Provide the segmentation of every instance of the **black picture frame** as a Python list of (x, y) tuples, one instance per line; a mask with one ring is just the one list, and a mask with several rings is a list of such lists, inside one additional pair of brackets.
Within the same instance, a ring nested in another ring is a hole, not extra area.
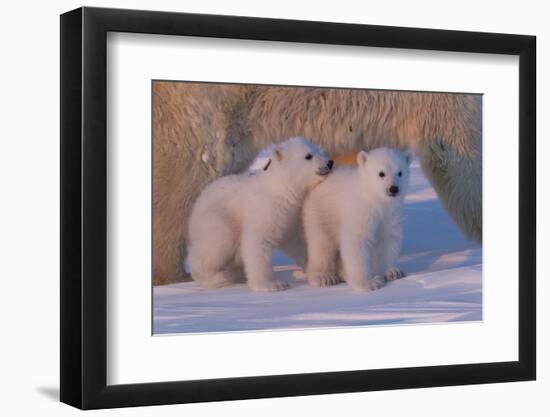
[[(273, 19), (95, 8), (84, 7), (61, 15), (61, 307), (60, 311), (61, 325), (61, 401), (82, 409), (89, 409), (322, 394), (532, 380), (536, 378), (536, 129), (536, 38), (532, 36)], [(108, 32), (120, 32), (328, 44), (517, 55), (519, 59), (519, 314), (519, 361), (388, 369), (281, 375), (122, 385), (107, 385), (107, 261), (107, 180), (106, 42)]]

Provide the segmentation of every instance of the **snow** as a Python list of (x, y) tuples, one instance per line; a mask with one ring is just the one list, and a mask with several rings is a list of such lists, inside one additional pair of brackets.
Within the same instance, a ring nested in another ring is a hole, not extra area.
[(382, 289), (367, 293), (354, 293), (345, 283), (326, 288), (311, 288), (303, 278), (294, 278), (299, 268), (279, 250), (274, 253), (274, 278), (287, 280), (292, 285), (289, 290), (272, 293), (253, 293), (244, 285), (212, 290), (201, 288), (194, 282), (153, 287), (153, 334), (242, 331), (280, 329), (404, 324), (467, 321), (478, 321), (482, 319), (482, 252), (480, 244), (466, 240), (444, 210), (434, 190), (422, 173), (418, 162), (414, 161), (411, 167), (411, 180), (405, 203), (404, 238), (399, 267), (407, 273), (406, 277), (390, 283)]

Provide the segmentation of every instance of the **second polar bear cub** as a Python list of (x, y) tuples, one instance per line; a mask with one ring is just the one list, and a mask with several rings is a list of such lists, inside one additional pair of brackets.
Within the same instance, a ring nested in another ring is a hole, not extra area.
[(362, 151), (357, 154), (357, 168), (337, 168), (326, 180), (311, 192), (304, 204), (303, 217), (307, 246), (308, 260), (306, 273), (310, 285), (318, 287), (337, 284), (342, 278), (356, 291), (371, 291), (383, 286), (387, 280), (392, 280), (403, 276), (402, 272), (395, 267), (400, 250), (402, 237), (401, 222), (403, 201), (409, 178), (409, 167), (412, 157), (410, 153), (387, 148), (379, 148), (368, 152)]
[(188, 260), (193, 280), (207, 287), (221, 287), (246, 280), (250, 288), (255, 291), (275, 291), (287, 289), (288, 283), (272, 279), (272, 251), (281, 244), (289, 230), (300, 215), (304, 199), (309, 191), (324, 180), (331, 171), (333, 163), (319, 149), (304, 138), (296, 137), (268, 148), (269, 155), (260, 168), (236, 175), (229, 175), (217, 179), (204, 188), (194, 205), (190, 218)]

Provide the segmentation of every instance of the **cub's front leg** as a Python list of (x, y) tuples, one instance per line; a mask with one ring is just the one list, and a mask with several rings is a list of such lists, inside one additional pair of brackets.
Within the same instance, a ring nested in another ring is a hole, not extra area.
[(341, 257), (346, 281), (351, 286), (353, 290), (365, 292), (375, 290), (384, 286), (387, 280), (382, 276), (373, 276), (374, 272), (372, 254), (372, 242), (355, 232), (349, 231), (342, 234), (341, 239)]
[(273, 279), (272, 272), (272, 257), (273, 247), (261, 234), (254, 230), (246, 230), (243, 234), (241, 245), (242, 257), (248, 285), (251, 290), (260, 292), (261, 291), (268, 292), (285, 290), (289, 288), (289, 284), (283, 281)]
[(397, 268), (397, 262), (401, 250), (402, 240), (402, 228), (400, 219), (394, 219), (394, 220), (383, 225), (379, 230), (379, 238), (376, 243), (377, 261), (376, 271), (380, 274), (383, 274), (388, 281), (396, 280), (405, 276), (404, 272)]
[(323, 287), (335, 285), (341, 282), (336, 270), (336, 260), (338, 248), (336, 242), (332, 242), (330, 238), (323, 231), (319, 224), (308, 221), (306, 228), (307, 252), (307, 265), (306, 272), (308, 283), (313, 287)]

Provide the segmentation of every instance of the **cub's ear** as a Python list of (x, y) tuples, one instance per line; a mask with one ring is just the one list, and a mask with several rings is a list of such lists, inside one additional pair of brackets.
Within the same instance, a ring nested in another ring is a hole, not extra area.
[(404, 151), (405, 160), (408, 166), (409, 164), (409, 167), (413, 159), (413, 153), (408, 149)]
[(360, 151), (357, 155), (357, 164), (360, 166), (362, 166), (366, 164), (368, 155), (367, 152), (363, 151)]

